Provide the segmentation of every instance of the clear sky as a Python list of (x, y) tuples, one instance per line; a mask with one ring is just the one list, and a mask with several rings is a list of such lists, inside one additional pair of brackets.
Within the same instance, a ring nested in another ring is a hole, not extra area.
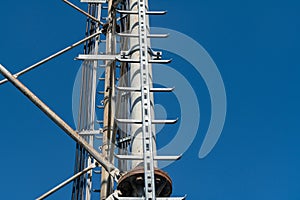
[[(300, 149), (299, 106), (300, 96), (299, 89), (300, 63), (299, 59), (300, 45), (300, 3), (295, 0), (278, 1), (262, 0), (243, 1), (233, 0), (226, 1), (218, 0), (205, 1), (201, 0), (186, 1), (172, 0), (168, 1), (150, 1), (150, 8), (168, 10), (168, 15), (154, 18), (151, 22), (152, 26), (174, 29), (191, 37), (204, 47), (216, 63), (223, 79), (226, 90), (228, 104), (226, 122), (219, 141), (211, 153), (203, 159), (197, 158), (210, 117), (209, 97), (202, 80), (200, 78), (197, 96), (202, 103), (200, 128), (194, 141), (181, 160), (165, 168), (173, 179), (174, 196), (188, 194), (188, 199), (219, 200), (300, 200), (300, 194)], [(0, 111), (1, 141), (0, 149), (1, 163), (0, 168), (1, 174), (0, 193), (1, 199), (33, 199), (73, 174), (75, 143), (19, 92), (10, 84), (0, 85)], [(0, 62), (12, 72), (16, 72), (82, 38), (85, 30), (85, 17), (60, 1), (47, 0), (39, 1), (31, 0), (19, 1), (0, 1)], [(23, 82), (74, 128), (72, 114), (72, 91), (75, 77), (81, 63), (72, 59), (84, 51), (81, 46), (54, 60), (20, 78)], [(48, 199), (70, 199), (70, 186)], [(178, 63), (182, 65), (186, 62), (177, 57)], [(199, 79), (191, 78), (191, 84)], [(84, 8), (77, 0), (73, 2)]]

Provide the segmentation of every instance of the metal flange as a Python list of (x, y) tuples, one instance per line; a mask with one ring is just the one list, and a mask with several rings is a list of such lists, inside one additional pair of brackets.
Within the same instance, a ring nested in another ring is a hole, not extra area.
[[(140, 166), (139, 166), (130, 171), (129, 172), (119, 179), (117, 189), (122, 193), (121, 197), (137, 197), (144, 196), (144, 168)], [(171, 195), (172, 191), (172, 181), (168, 174), (165, 172), (157, 168), (154, 169), (155, 183), (155, 191), (156, 197), (168, 197)]]

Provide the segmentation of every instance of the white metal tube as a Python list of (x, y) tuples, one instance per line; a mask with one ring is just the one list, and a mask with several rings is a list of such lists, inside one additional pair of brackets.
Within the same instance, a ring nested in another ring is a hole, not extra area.
[(25, 86), (17, 79), (4, 67), (0, 64), (0, 72), (18, 89), (29, 99), (42, 111), (67, 134), (80, 145), (85, 148), (85, 149), (93, 158), (109, 172), (111, 176), (116, 177), (119, 175), (119, 171), (114, 165), (109, 162), (99, 153), (85, 140), (74, 130), (64, 121), (55, 113), (44, 103), (34, 94)]
[(50, 195), (54, 193), (77, 178), (86, 173), (92, 169), (95, 168), (95, 165), (92, 165), (77, 173), (68, 179), (58, 185), (49, 191), (37, 198), (36, 200), (40, 200), (44, 199)]
[[(106, 61), (104, 93), (104, 107), (103, 130), (103, 135), (102, 156), (108, 158), (106, 159), (112, 162), (113, 160), (113, 155), (114, 147), (113, 145), (115, 140), (114, 123), (115, 106), (114, 102), (115, 82), (115, 62)], [(115, 31), (114, 29), (116, 25), (115, 22), (115, 12), (113, 4), (115, 0), (108, 0), (108, 14), (109, 22), (106, 35), (106, 55), (115, 55), (116, 48), (116, 44)], [(109, 175), (106, 171), (102, 170), (101, 177), (101, 183), (100, 200), (106, 199), (111, 193), (113, 188), (113, 184), (112, 180)]]
[[(98, 32), (97, 32), (92, 35), (85, 38), (73, 44), (58, 52), (36, 63), (21, 71), (13, 75), (16, 78), (28, 72), (45, 63), (62, 54), (85, 42), (90, 39), (102, 33), (100, 32), (102, 31)], [(6, 79), (4, 79), (0, 81), (0, 85), (7, 82), (8, 80)]]
[[(139, 155), (143, 156), (143, 138), (142, 125), (138, 124), (131, 124), (132, 146), (132, 155)], [(131, 92), (131, 119), (142, 119), (142, 115), (143, 109), (142, 111), (141, 92)], [(130, 78), (131, 88), (141, 88), (141, 83), (140, 63), (130, 63)], [(139, 15), (130, 15), (130, 34), (139, 35), (139, 28), (138, 24), (139, 20)], [(132, 47), (140, 44), (139, 38), (135, 38), (129, 37), (130, 47)], [(137, 0), (130, 0), (130, 4), (129, 7), (134, 11), (138, 12)], [(152, 73), (152, 68), (151, 63), (147, 65), (149, 73), (147, 76), (149, 76), (150, 82), (149, 88), (152, 88), (152, 79), (151, 81)], [(153, 109), (154, 103), (153, 96), (154, 95), (150, 94), (150, 99), (152, 118), (154, 115), (154, 107)], [(140, 53), (141, 52), (137, 51), (132, 54), (131, 59), (140, 60)], [(142, 164), (142, 161), (135, 160), (137, 161), (132, 161), (132, 168)], [(153, 146), (153, 153), (156, 154), (156, 144), (154, 138), (152, 142)], [(155, 125), (152, 126), (152, 131), (155, 138)], [(149, 21), (147, 18), (147, 22), (146, 26), (149, 27)], [(157, 166), (156, 161), (154, 163), (155, 167)], [(146, 2), (146, 7), (148, 6), (148, 2)], [(150, 44), (150, 41), (147, 42)]]
[(75, 9), (81, 13), (85, 15), (94, 21), (99, 22), (97, 23), (103, 24), (100, 20), (91, 15), (78, 7), (70, 2), (66, 0), (61, 0), (64, 2)]

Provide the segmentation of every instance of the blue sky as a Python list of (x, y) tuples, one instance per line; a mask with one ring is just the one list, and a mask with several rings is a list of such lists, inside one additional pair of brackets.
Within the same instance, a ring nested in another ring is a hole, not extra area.
[[(152, 26), (169, 28), (187, 34), (203, 46), (215, 61), (224, 81), (228, 104), (226, 121), (222, 135), (214, 150), (205, 159), (199, 159), (198, 154), (210, 116), (208, 95), (204, 83), (199, 80), (199, 91), (204, 93), (198, 94), (204, 106), (201, 111), (201, 120), (199, 133), (190, 147), (181, 160), (165, 168), (173, 178), (174, 196), (187, 194), (189, 199), (220, 200), (263, 200), (267, 199), (278, 200), (300, 200), (299, 146), (300, 138), (299, 118), (300, 108), (299, 80), (300, 70), (299, 54), (300, 42), (300, 4), (297, 0), (277, 1), (236, 1), (232, 0), (194, 1), (187, 2), (174, 0), (157, 3), (150, 1), (150, 8), (168, 10), (168, 15), (161, 17), (154, 17), (151, 22)], [(75, 143), (69, 138), (28, 100), (10, 84), (0, 85), (1, 111), (0, 119), (1, 131), (1, 143), (0, 148), (1, 162), (0, 169), (2, 173), (0, 194), (2, 199), (33, 199), (71, 175), (73, 171)], [(16, 72), (82, 38), (85, 30), (85, 17), (75, 11), (60, 1), (29, 1), (4, 1), (0, 3), (1, 26), (0, 39), (0, 62), (12, 72)], [(72, 108), (72, 90), (75, 77), (81, 63), (72, 59), (84, 50), (79, 47), (31, 72), (20, 79), (66, 121), (73, 127)], [(68, 187), (49, 199), (61, 199), (70, 197), (70, 188)], [(179, 65), (185, 63), (177, 57)], [(77, 0), (76, 5), (82, 5)]]

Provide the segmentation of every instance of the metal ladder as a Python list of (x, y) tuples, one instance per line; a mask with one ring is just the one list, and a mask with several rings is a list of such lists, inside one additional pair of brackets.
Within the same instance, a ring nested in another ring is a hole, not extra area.
[[(113, 62), (116, 61), (122, 64), (130, 65), (132, 62), (140, 65), (140, 87), (124, 86), (116, 86), (116, 90), (119, 92), (124, 92), (128, 93), (137, 92), (141, 94), (141, 119), (118, 118), (115, 115), (115, 122), (118, 124), (140, 124), (142, 128), (143, 142), (143, 156), (137, 155), (128, 155), (120, 154), (114, 156), (120, 161), (127, 160), (142, 160), (144, 169), (144, 197), (120, 197), (115, 193), (106, 199), (135, 200), (178, 200), (185, 199), (185, 197), (167, 198), (156, 197), (155, 188), (155, 172), (154, 162), (157, 160), (176, 160), (180, 159), (181, 155), (177, 156), (158, 156), (154, 153), (153, 146), (153, 139), (155, 136), (152, 130), (153, 124), (171, 124), (176, 123), (178, 119), (170, 120), (158, 120), (153, 118), (151, 111), (151, 101), (150, 99), (153, 92), (172, 92), (175, 88), (153, 88), (149, 75), (149, 64), (166, 64), (171, 62), (171, 60), (162, 60), (162, 52), (157, 52), (152, 50), (148, 42), (149, 38), (164, 38), (168, 37), (168, 34), (150, 34), (147, 25), (147, 15), (162, 15), (166, 14), (166, 11), (148, 11), (147, 0), (137, 0), (135, 6), (137, 6), (137, 10), (128, 10), (128, 6), (125, 6), (126, 10), (116, 10), (119, 14), (124, 16), (133, 15), (138, 15), (138, 34), (134, 34), (126, 32), (116, 34), (122, 38), (138, 38), (139, 44), (131, 47), (128, 51), (121, 51), (120, 54), (114, 55), (101, 55), (96, 52), (85, 51), (85, 54), (77, 56), (77, 60), (81, 60), (95, 62), (100, 60)], [(130, 58), (132, 54), (137, 51), (139, 52), (139, 59), (134, 59)], [(125, 135), (119, 140), (128, 142), (128, 135)], [(106, 0), (97, 3), (101, 9)], [(98, 108), (102, 109), (105, 107), (98, 104)], [(89, 7), (97, 5), (95, 4), (89, 3)], [(106, 92), (104, 91), (97, 92), (102, 95)], [(99, 77), (99, 80), (104, 81), (105, 79)], [(93, 47), (100, 44), (97, 44), (93, 43)], [(98, 121), (101, 125), (104, 121)], [(95, 13), (91, 13), (90, 14), (95, 15)], [(80, 1), (85, 2), (85, 0)]]
[[(93, 146), (94, 142), (94, 135), (99, 135), (101, 130), (95, 130), (95, 120), (96, 116), (95, 109), (96, 105), (95, 98), (96, 94), (97, 70), (98, 64), (96, 60), (87, 60), (89, 59), (83, 61), (82, 68), (82, 81), (80, 91), (81, 96), (78, 117), (78, 125), (77, 130), (81, 136)], [(87, 200), (91, 199), (91, 197), (93, 190), (92, 179), (93, 171), (91, 170), (84, 175), (74, 180), (72, 192), (72, 200), (81, 200), (85, 199)], [(100, 23), (102, 4), (94, 4), (88, 3), (88, 14), (94, 18), (87, 18), (86, 33), (86, 37), (100, 31)], [(95, 164), (95, 162), (80, 145), (76, 144), (76, 154), (74, 172), (75, 174), (81, 171), (85, 168)], [(89, 39), (84, 45), (84, 55), (94, 55), (98, 54), (99, 48), (100, 36)]]
[[(177, 160), (182, 156), (155, 156), (153, 148), (153, 139), (154, 137), (152, 129), (152, 124), (171, 124), (176, 123), (177, 119), (173, 120), (159, 120), (153, 119), (151, 111), (151, 100), (150, 102), (151, 93), (156, 92), (171, 92), (175, 88), (152, 88), (149, 73), (149, 63), (158, 63), (163, 64), (172, 62), (169, 60), (161, 60), (161, 52), (156, 52), (151, 49), (148, 43), (148, 38), (164, 38), (168, 36), (167, 34), (148, 34), (147, 19), (147, 15), (161, 15), (167, 13), (164, 11), (148, 11), (145, 0), (137, 0), (138, 11), (128, 10), (118, 10), (119, 13), (127, 15), (138, 15), (138, 22), (139, 30), (138, 34), (126, 33), (119, 33), (119, 36), (124, 37), (133, 37), (138, 38), (139, 44), (126, 51), (121, 52), (121, 56), (116, 59), (122, 63), (140, 63), (140, 87), (136, 88), (132, 87), (117, 87), (117, 91), (134, 92), (141, 92), (141, 100), (142, 112), (141, 119), (116, 119), (117, 123), (136, 124), (141, 124), (143, 136), (143, 156), (135, 155), (116, 155), (117, 158), (123, 160), (143, 160), (144, 170), (144, 183), (145, 187), (144, 192), (144, 197), (117, 197), (117, 199), (137, 200), (174, 199), (183, 199), (186, 197), (174, 198), (156, 198), (154, 166), (155, 160)], [(135, 51), (139, 51), (139, 59), (131, 59), (130, 56)]]

